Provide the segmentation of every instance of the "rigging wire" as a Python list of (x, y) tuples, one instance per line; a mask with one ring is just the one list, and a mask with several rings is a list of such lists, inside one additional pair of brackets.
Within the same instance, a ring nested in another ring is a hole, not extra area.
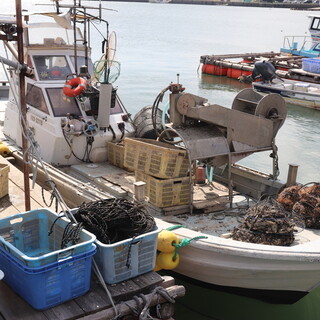
[[(26, 161), (25, 155), (23, 155), (23, 162), (31, 166), (33, 174), (33, 187), (36, 181), (37, 173), (37, 168), (40, 166), (44, 172), (45, 175), (48, 181), (50, 181), (50, 176), (48, 172), (46, 167), (43, 162), (40, 155), (40, 148), (37, 142), (35, 141), (33, 133), (28, 126), (26, 121), (22, 116), (21, 105), (18, 99), (19, 94), (15, 91), (14, 87), (11, 82), (6, 68), (4, 68), (5, 74), (9, 82), (12, 94), (13, 94), (13, 98), (17, 106), (19, 114), (19, 123), (22, 133), (27, 140), (29, 144), (27, 151), (29, 155), (29, 161)], [(77, 223), (74, 217), (69, 208), (63, 199), (59, 191), (53, 184), (49, 182), (51, 188), (55, 194), (60, 206), (65, 213), (67, 217)], [(23, 133), (22, 127), (24, 124), (26, 128), (29, 128), (27, 134)], [(19, 74), (19, 70), (16, 70), (16, 73)], [(19, 76), (18, 78), (18, 88), (19, 86)], [(2, 64), (3, 64), (2, 58), (1, 60)]]

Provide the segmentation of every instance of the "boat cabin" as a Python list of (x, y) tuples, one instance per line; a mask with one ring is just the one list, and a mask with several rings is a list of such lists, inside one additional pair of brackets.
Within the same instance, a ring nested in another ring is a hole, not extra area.
[[(81, 162), (98, 162), (105, 161), (107, 157), (106, 141), (119, 141), (124, 135), (125, 131), (127, 135), (133, 134), (134, 128), (128, 121), (128, 116), (112, 85), (108, 84), (111, 93), (107, 99), (100, 99), (104, 102), (99, 104), (100, 84), (94, 79), (94, 68), (90, 56), (90, 49), (84, 45), (85, 41), (80, 29), (76, 28), (76, 46), (73, 45), (74, 30), (63, 28), (55, 22), (51, 23), (44, 23), (28, 24), (24, 29), (24, 51), (26, 64), (33, 70), (33, 74), (26, 78), (26, 91), (27, 119), (30, 130), (41, 149), (40, 153), (43, 160), (54, 165), (69, 165)], [(20, 117), (17, 105), (18, 73), (11, 71), (11, 87), (9, 99), (5, 114), (4, 133), (18, 145), (22, 146), (21, 129), (16, 126)], [(83, 78), (86, 84), (85, 92), (81, 95), (69, 96), (65, 95), (63, 91), (67, 81), (77, 77)], [(101, 119), (102, 116), (109, 119)], [(46, 30), (45, 34), (41, 30)]]

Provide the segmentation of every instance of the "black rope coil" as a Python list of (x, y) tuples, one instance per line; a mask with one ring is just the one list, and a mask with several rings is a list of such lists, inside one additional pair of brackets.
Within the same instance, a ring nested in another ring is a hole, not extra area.
[[(61, 249), (63, 249), (76, 244), (80, 241), (80, 234), (82, 230), (82, 224), (80, 223), (74, 224), (76, 223), (70, 222), (66, 225), (66, 226), (63, 233), (61, 241)], [(53, 222), (48, 232), (48, 236), (49, 236), (54, 232), (54, 228), (57, 221), (65, 216), (61, 215), (60, 214)]]
[(82, 223), (84, 228), (95, 235), (99, 241), (105, 244), (109, 244), (117, 242), (149, 232), (155, 229), (155, 222), (153, 218), (142, 205), (123, 199), (106, 199), (81, 205), (74, 216), (77, 221)]

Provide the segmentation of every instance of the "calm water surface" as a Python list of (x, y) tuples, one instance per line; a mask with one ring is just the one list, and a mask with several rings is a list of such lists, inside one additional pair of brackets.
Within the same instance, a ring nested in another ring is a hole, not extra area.
[[(127, 109), (134, 115), (142, 106), (151, 105), (159, 92), (171, 82), (176, 82), (178, 73), (181, 83), (186, 87), (186, 91), (207, 98), (210, 102), (230, 107), (236, 94), (246, 86), (230, 79), (202, 75), (197, 72), (201, 55), (253, 52), (279, 51), (285, 35), (304, 35), (308, 33), (308, 12), (284, 9), (262, 8), (244, 8), (221, 6), (208, 6), (138, 3), (105, 2), (104, 1), (105, 7), (118, 11), (105, 11), (104, 16), (109, 22), (111, 31), (117, 31), (117, 53), (116, 58), (121, 64), (121, 75), (115, 84), (119, 87), (118, 92)], [(184, 299), (180, 299), (177, 308), (176, 320), (230, 319), (247, 320), (270, 319), (313, 320), (320, 319), (320, 291), (316, 291), (296, 304), (290, 306), (272, 305), (233, 295), (206, 291), (186, 284), (187, 294)], [(280, 179), (286, 179), (288, 163), (299, 164), (298, 180), (304, 183), (312, 181), (320, 181), (319, 161), (320, 149), (320, 112), (288, 104), (288, 113), (286, 121), (277, 136), (277, 144), (279, 151)], [(248, 157), (243, 163), (267, 172), (271, 172), (271, 160), (266, 153)], [(100, 57), (100, 39), (93, 28), (92, 39), (93, 47), (99, 49), (93, 53), (94, 61)], [(38, 11), (52, 10), (52, 6), (33, 6), (37, 1), (25, 1), (23, 7)], [(5, 12), (14, 9), (14, 0), (2, 4)], [(197, 312), (191, 313), (196, 306)]]

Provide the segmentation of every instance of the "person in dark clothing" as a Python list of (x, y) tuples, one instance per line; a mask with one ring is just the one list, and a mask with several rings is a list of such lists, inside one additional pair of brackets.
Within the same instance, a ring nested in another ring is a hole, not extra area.
[(254, 66), (254, 68), (252, 74), (248, 76), (242, 75), (238, 78), (239, 81), (245, 83), (251, 83), (256, 80), (260, 79), (265, 82), (270, 82), (277, 77), (276, 72), (276, 70), (274, 66), (271, 62), (267, 61), (262, 61), (260, 62), (256, 62)]

